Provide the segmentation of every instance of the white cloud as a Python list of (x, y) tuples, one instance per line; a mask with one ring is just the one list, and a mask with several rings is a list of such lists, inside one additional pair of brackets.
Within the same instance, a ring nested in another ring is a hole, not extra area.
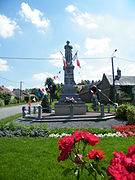
[(54, 59), (49, 61), (50, 63), (57, 67), (63, 67), (63, 63), (62, 56), (60, 52), (56, 52), (56, 53), (50, 55), (50, 58), (54, 58)]
[(18, 27), (16, 22), (7, 17), (7, 16), (0, 14), (0, 36), (2, 36), (4, 38), (12, 37), (14, 34), (15, 29)]
[(45, 82), (47, 80), (45, 79), (49, 77), (53, 78), (54, 77), (53, 74), (46, 72), (47, 73), (42, 73), (34, 74), (33, 77), (34, 80), (39, 81)]
[(111, 40), (108, 38), (95, 39), (89, 38), (87, 37), (85, 41), (85, 46), (86, 50), (85, 55), (95, 55), (102, 54), (106, 54), (109, 49), (109, 44)]
[(9, 67), (7, 61), (2, 59), (0, 59), (0, 71), (8, 71)]
[(74, 44), (74, 47), (79, 50), (80, 49), (80, 45), (78, 44)]
[(78, 8), (73, 5), (70, 5), (65, 8), (66, 12), (67, 12), (71, 14), (72, 14), (73, 18), (72, 17), (73, 22), (74, 22), (80, 26), (81, 26), (88, 29), (95, 29), (99, 27), (99, 24), (98, 23), (104, 18), (101, 16), (96, 16), (91, 14), (87, 12), (81, 12)]
[(25, 20), (26, 21), (30, 22), (36, 26), (40, 32), (45, 32), (46, 28), (48, 27), (50, 23), (49, 19), (48, 19), (45, 17), (44, 17), (42, 12), (37, 9), (33, 9), (32, 11), (31, 7), (26, 3), (24, 1), (21, 5), (21, 9), (20, 14)]
[(72, 5), (68, 5), (65, 9), (67, 12), (72, 13), (76, 10), (76, 7), (75, 6), (71, 4)]
[(7, 88), (11, 91), (14, 91), (12, 90), (16, 87), (12, 86), (8, 86)]

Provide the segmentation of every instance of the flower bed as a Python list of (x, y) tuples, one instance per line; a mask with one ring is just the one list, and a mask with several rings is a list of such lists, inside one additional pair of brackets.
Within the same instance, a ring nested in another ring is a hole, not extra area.
[(129, 136), (135, 136), (135, 125), (130, 125), (122, 126), (124, 125), (120, 126), (112, 126), (112, 129), (114, 129), (120, 132), (121, 132), (122, 136), (126, 137)]
[(102, 163), (99, 162), (105, 158), (104, 153), (102, 150), (97, 149), (93, 149), (89, 151), (89, 153), (85, 152), (87, 146), (92, 146), (92, 147), (99, 143), (99, 138), (96, 136), (87, 132), (80, 131), (76, 131), (73, 135), (63, 137), (58, 141), (60, 153), (60, 156), (57, 157), (58, 162), (67, 160), (68, 158), (73, 164), (73, 166), (65, 169), (64, 172), (65, 175), (70, 172), (73, 171), (77, 178), (77, 180), (81, 179), (80, 178), (83, 174), (84, 170), (87, 171), (88, 175), (90, 179), (94, 178), (95, 179), (106, 179), (119, 180), (123, 179), (127, 180), (131, 180), (135, 179), (135, 143), (134, 145), (129, 147), (128, 150), (128, 154), (126, 155), (122, 152), (114, 152), (114, 157), (111, 161), (110, 164), (107, 169), (104, 168)]

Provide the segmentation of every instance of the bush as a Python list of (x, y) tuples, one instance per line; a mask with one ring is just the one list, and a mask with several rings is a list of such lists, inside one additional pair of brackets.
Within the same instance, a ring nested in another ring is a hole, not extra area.
[(118, 107), (116, 112), (116, 116), (121, 119), (126, 120), (127, 120), (127, 110), (128, 106), (131, 106), (128, 104), (123, 104), (119, 106)]
[(11, 100), (10, 103), (11, 104), (17, 104), (17, 100), (15, 98)]
[(128, 124), (135, 124), (135, 106), (131, 106), (131, 107), (127, 109), (127, 116)]
[(48, 113), (51, 111), (50, 105), (48, 99), (46, 95), (44, 95), (44, 97), (42, 101), (41, 105), (43, 109), (42, 111)]
[(4, 100), (0, 99), (0, 106), (4, 106)]
[(4, 102), (6, 106), (7, 105), (10, 103), (11, 98), (11, 94), (7, 93), (5, 93), (3, 94), (4, 98)]
[(123, 120), (129, 121), (127, 122), (130, 124), (135, 124), (135, 106), (128, 104), (124, 104), (120, 105), (117, 109), (116, 114), (117, 117)]

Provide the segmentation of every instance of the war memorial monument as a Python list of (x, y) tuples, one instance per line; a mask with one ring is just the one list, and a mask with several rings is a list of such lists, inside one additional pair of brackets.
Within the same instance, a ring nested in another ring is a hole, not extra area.
[(73, 114), (76, 115), (85, 115), (86, 113), (87, 105), (80, 99), (76, 89), (74, 78), (74, 66), (72, 62), (72, 51), (73, 47), (71, 46), (69, 41), (67, 41), (65, 46), (64, 47), (65, 51), (66, 67), (63, 67), (64, 73), (64, 84), (61, 96), (58, 103), (56, 104), (55, 105), (55, 115), (67, 115), (71, 113), (71, 107), (72, 105)]

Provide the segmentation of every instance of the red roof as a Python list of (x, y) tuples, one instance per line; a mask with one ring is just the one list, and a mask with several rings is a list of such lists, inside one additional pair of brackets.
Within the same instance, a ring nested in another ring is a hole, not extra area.
[(0, 91), (2, 94), (7, 93), (11, 94), (11, 96), (16, 96), (14, 93), (7, 88), (3, 87), (5, 86), (0, 86)]

